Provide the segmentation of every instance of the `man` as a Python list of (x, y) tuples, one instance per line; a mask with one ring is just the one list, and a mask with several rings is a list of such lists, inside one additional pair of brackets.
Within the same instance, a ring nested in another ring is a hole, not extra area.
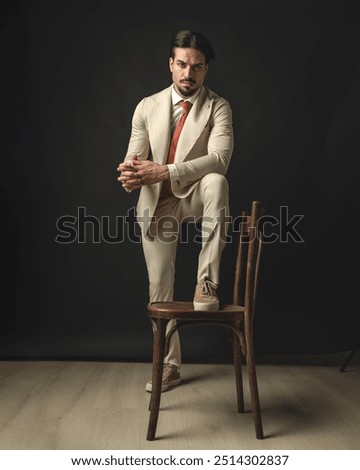
[[(126, 191), (141, 189), (137, 206), (137, 221), (141, 227), (142, 243), (149, 279), (149, 302), (173, 300), (175, 272), (175, 261), (180, 223), (186, 221), (202, 221), (202, 244), (198, 259), (197, 280), (193, 302), (196, 310), (217, 310), (219, 305), (217, 294), (221, 255), (226, 242), (226, 230), (229, 213), (228, 183), (225, 177), (233, 151), (232, 111), (228, 102), (204, 86), (210, 62), (215, 56), (212, 46), (202, 33), (184, 30), (177, 33), (171, 42), (169, 64), (173, 83), (165, 89), (141, 100), (135, 110), (132, 121), (132, 130), (125, 159), (117, 169), (120, 173), (119, 180)], [(179, 336), (176, 332), (171, 339), (169, 351), (164, 362), (162, 391), (180, 383), (181, 353)], [(146, 391), (152, 391), (151, 382), (147, 382)], [(169, 321), (168, 329), (174, 325)]]

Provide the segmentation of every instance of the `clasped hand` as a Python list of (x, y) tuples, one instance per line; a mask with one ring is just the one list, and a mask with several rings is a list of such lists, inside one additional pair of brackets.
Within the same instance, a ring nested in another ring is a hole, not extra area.
[(128, 192), (140, 188), (144, 185), (148, 185), (169, 179), (169, 172), (166, 165), (160, 165), (149, 160), (138, 160), (137, 154), (133, 154), (130, 159), (120, 164), (117, 169), (120, 174), (118, 180), (122, 185), (123, 188)]

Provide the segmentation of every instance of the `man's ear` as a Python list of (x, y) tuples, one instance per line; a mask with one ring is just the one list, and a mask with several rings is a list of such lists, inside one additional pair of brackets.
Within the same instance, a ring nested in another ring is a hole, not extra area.
[(173, 62), (173, 58), (170, 57), (169, 60), (169, 68), (172, 73), (172, 68), (174, 60)]

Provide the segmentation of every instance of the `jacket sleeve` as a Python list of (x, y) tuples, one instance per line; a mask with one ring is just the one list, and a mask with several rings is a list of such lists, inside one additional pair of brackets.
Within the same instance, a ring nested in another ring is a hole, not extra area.
[(179, 177), (178, 185), (181, 189), (197, 181), (206, 174), (211, 173), (217, 173), (225, 175), (228, 169), (233, 151), (234, 143), (232, 116), (232, 111), (228, 102), (224, 99), (220, 99), (215, 105), (209, 122), (210, 130), (207, 147), (207, 154), (199, 156), (195, 155), (190, 156), (188, 160), (181, 162), (175, 164)]
[(135, 109), (132, 120), (132, 124), (131, 133), (126, 154), (124, 161), (129, 160), (132, 154), (137, 154), (139, 159), (144, 160), (148, 158), (150, 148), (148, 131), (146, 121), (144, 117), (144, 110), (145, 98), (139, 102)]

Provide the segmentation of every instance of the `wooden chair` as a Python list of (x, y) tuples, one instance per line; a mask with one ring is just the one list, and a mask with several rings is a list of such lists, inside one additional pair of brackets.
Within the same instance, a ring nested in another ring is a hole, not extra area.
[[(245, 413), (242, 374), (242, 356), (246, 358), (246, 366), (248, 373), (249, 387), (255, 426), (256, 438), (264, 439), (259, 398), (253, 342), (253, 322), (259, 274), (259, 264), (262, 242), (261, 217), (263, 213), (261, 201), (253, 201), (251, 207), (251, 213), (243, 212), (241, 219), (235, 265), (233, 296), (233, 304), (221, 305), (219, 311), (194, 311), (192, 301), (177, 301), (148, 303), (147, 308), (147, 314), (152, 324), (153, 333), (152, 389), (149, 407), (150, 412), (147, 435), (147, 440), (155, 440), (160, 404), (162, 375), (164, 359), (168, 349), (170, 339), (174, 332), (185, 327), (205, 324), (225, 327), (231, 330), (237, 394), (237, 407), (239, 413)], [(166, 325), (171, 320), (176, 320), (176, 325), (166, 334)]]

